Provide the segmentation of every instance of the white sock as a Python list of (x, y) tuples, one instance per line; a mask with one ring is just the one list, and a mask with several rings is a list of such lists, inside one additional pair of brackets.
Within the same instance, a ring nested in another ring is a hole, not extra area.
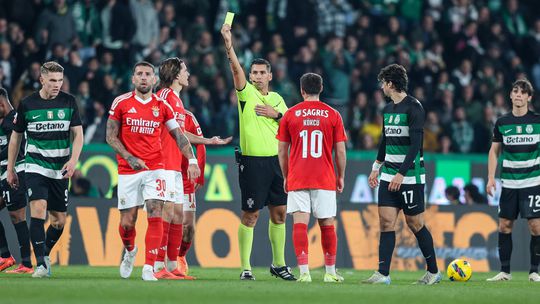
[(300, 274), (304, 274), (305, 273), (309, 274), (309, 265), (305, 264), (307, 265), (298, 265), (300, 270)]
[(158, 272), (164, 268), (165, 268), (165, 266), (164, 262), (158, 261), (157, 260), (154, 264), (154, 272)]
[(336, 275), (336, 272), (335, 265), (329, 265), (331, 266), (326, 265), (325, 267), (326, 269), (326, 273), (333, 275)]
[(166, 267), (169, 272), (173, 271), (173, 270), (177, 269), (178, 265), (177, 266), (177, 261), (167, 261), (166, 263)]

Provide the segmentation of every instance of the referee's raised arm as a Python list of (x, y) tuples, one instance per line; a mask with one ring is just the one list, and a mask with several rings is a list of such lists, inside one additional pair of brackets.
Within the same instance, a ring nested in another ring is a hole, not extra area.
[(225, 23), (222, 27), (221, 32), (224, 42), (226, 53), (229, 60), (230, 67), (233, 74), (233, 79), (236, 90), (240, 91), (244, 89), (247, 82), (245, 74), (236, 54), (232, 43), (232, 39), (231, 26)]

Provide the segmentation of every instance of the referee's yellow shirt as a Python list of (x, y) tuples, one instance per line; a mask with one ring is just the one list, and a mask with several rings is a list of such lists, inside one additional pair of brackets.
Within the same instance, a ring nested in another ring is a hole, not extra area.
[(262, 105), (265, 104), (271, 106), (280, 113), (284, 114), (288, 109), (282, 97), (278, 94), (274, 92), (270, 92), (266, 95), (262, 95), (251, 83), (247, 82), (245, 87), (242, 91), (237, 91), (239, 116), (240, 144), (243, 155), (250, 156), (276, 156), (278, 153), (278, 141), (276, 138), (277, 131), (279, 126), (279, 122), (271, 118), (256, 115), (254, 107), (258, 104)]

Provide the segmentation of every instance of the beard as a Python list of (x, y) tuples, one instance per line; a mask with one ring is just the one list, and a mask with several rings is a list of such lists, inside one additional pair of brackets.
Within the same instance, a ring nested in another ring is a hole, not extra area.
[(146, 86), (139, 86), (136, 88), (140, 93), (145, 94), (151, 91), (152, 90), (152, 86), (148, 85)]

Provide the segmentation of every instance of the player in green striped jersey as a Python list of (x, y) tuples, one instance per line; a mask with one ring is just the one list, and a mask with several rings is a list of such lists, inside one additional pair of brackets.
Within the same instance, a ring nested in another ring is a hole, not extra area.
[[(40, 81), (42, 85), (42, 89), (24, 98), (18, 107), (14, 127), (8, 149), (7, 179), (10, 186), (17, 189), (20, 185), (15, 170), (15, 164), (20, 145), (25, 132), (27, 139), (27, 149), (25, 171), (25, 177), (31, 216), (30, 227), (30, 237), (36, 258), (37, 266), (32, 276), (38, 278), (51, 276), (51, 271), (49, 255), (53, 247), (62, 234), (67, 215), (69, 179), (73, 174), (81, 152), (83, 143), (83, 132), (80, 118), (75, 98), (70, 94), (60, 91), (63, 81), (63, 67), (55, 62), (46, 62), (41, 67)], [(46, 233), (43, 226), (48, 212), (50, 223)]]
[[(423, 214), (425, 209), (424, 197), (425, 175), (422, 146), (425, 115), (424, 109), (419, 101), (406, 93), (408, 82), (408, 78), (404, 66), (393, 64), (382, 69), (378, 76), (383, 92), (391, 101), (383, 110), (384, 117), (382, 138), (376, 160), (373, 165), (368, 181), (372, 188), (379, 186), (378, 195), (378, 210), (381, 230), (379, 248), (379, 268), (371, 277), (363, 282), (370, 284), (390, 284), (390, 278), (389, 274), (392, 256), (395, 245), (395, 226), (400, 209), (403, 209), (408, 226), (416, 236), (419, 246), (426, 260), (427, 272), (416, 284), (432, 285), (440, 282), (441, 276), (437, 268), (436, 257), (431, 234), (425, 225)], [(378, 178), (381, 167), (382, 167), (380, 187)]]
[(502, 152), (501, 184), (502, 188), (499, 205), (499, 230), (498, 239), (499, 257), (501, 264), (501, 272), (487, 281), (504, 281), (513, 279), (510, 273), (510, 264), (512, 248), (512, 227), (519, 214), (528, 221), (531, 234), (530, 247), (530, 262), (529, 281), (540, 282), (540, 277), (538, 273), (538, 266), (540, 259), (540, 115), (530, 112), (528, 107), (534, 92), (532, 85), (527, 79), (520, 79), (514, 82), (510, 96), (512, 103), (512, 112), (501, 117), (496, 121), (493, 138), (488, 160), (488, 182), (486, 186), (486, 191), (489, 195), (493, 195), (495, 190), (495, 176), (499, 156)]

